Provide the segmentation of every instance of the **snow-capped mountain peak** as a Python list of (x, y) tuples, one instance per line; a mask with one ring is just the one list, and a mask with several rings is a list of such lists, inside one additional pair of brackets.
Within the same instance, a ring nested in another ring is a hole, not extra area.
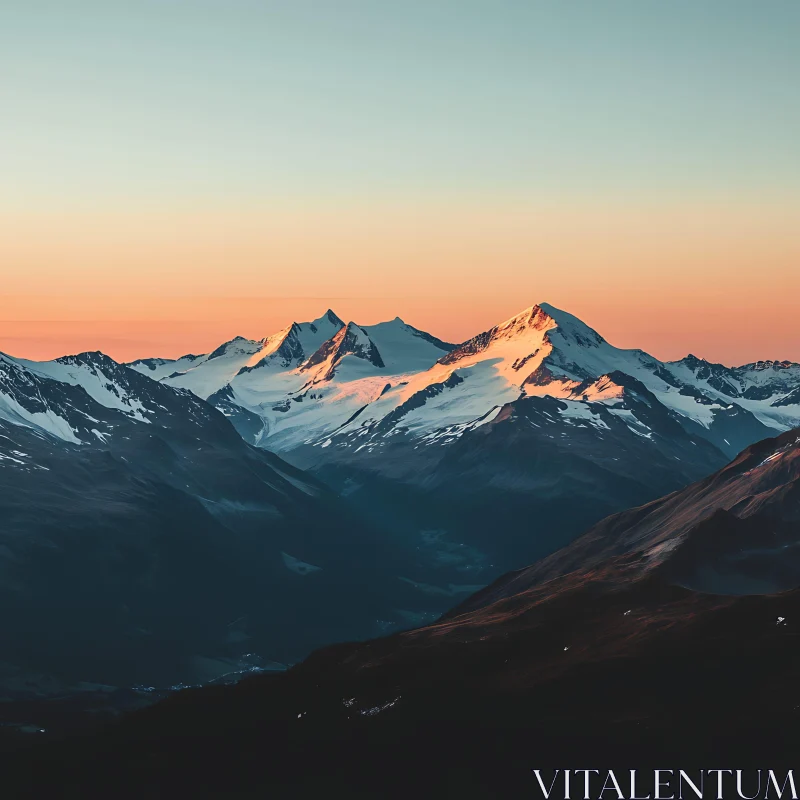
[(95, 351), (65, 356), (52, 361), (38, 362), (0, 355), (0, 428), (6, 422), (26, 430), (32, 435), (54, 437), (73, 444), (105, 444), (123, 430), (130, 431), (130, 426), (149, 428), (151, 424), (172, 425), (177, 417), (187, 425), (207, 421), (215, 416), (215, 411), (188, 391), (161, 385), (137, 371), (120, 364), (101, 352)]
[[(792, 375), (787, 391), (767, 409), (757, 395), (775, 390), (757, 385), (746, 394), (736, 388), (742, 382), (734, 370), (693, 359), (668, 365), (640, 350), (623, 350), (608, 343), (602, 336), (578, 318), (544, 302), (529, 307), (442, 355), (433, 366), (384, 385), (379, 395), (360, 395), (365, 406), (336, 435), (345, 436), (362, 435), (368, 430), (380, 436), (402, 432), (410, 436), (433, 437), (436, 431), (465, 431), (495, 410), (522, 397), (554, 397), (566, 402), (565, 416), (584, 415), (586, 403), (624, 404), (643, 397), (635, 413), (645, 414), (644, 408), (655, 403), (661, 408), (659, 419), (672, 414), (693, 435), (703, 436), (732, 456), (745, 444), (769, 433), (769, 429), (788, 427), (798, 416), (800, 373), (795, 377), (791, 370), (761, 371), (761, 376)], [(373, 328), (365, 328), (382, 354), (384, 350)], [(748, 377), (748, 382), (759, 384), (759, 379)], [(385, 326), (401, 324), (395, 320)], [(629, 410), (620, 408), (623, 417)]]
[(334, 331), (311, 353), (303, 346), (304, 359), (283, 357), (301, 329), (314, 327), (317, 336), (337, 325), (338, 317), (327, 313), (319, 320), (287, 329), (279, 347), (256, 364), (242, 369), (228, 384), (208, 398), (224, 412), (246, 437), (261, 445), (270, 439), (270, 447), (276, 447), (275, 438), (291, 440), (324, 434), (345, 423), (391, 388), (405, 385), (415, 376), (426, 371), (443, 354), (454, 347), (398, 318), (367, 326), (352, 321)]
[(74, 386), (80, 387), (95, 401), (104, 407), (119, 409), (135, 420), (147, 422), (149, 413), (153, 410), (148, 393), (132, 384), (133, 373), (100, 351), (93, 351), (66, 356), (47, 362), (36, 362), (19, 359), (18, 363), (34, 374)]
[(130, 367), (157, 380), (161, 380), (171, 385), (188, 389), (204, 399), (219, 391), (238, 375), (255, 370), (282, 371), (296, 369), (325, 342), (345, 326), (341, 319), (329, 308), (321, 317), (310, 322), (294, 322), (277, 332), (258, 340), (238, 336), (222, 344), (209, 354), (200, 356), (189, 355), (173, 361), (166, 359), (143, 359), (129, 363)]
[(487, 355), (490, 350), (505, 361), (513, 354), (513, 361), (515, 365), (526, 362), (535, 356), (547, 341), (546, 333), (557, 326), (556, 320), (538, 305), (534, 305), (456, 347), (440, 359), (439, 364), (466, 366)]
[[(555, 397), (562, 405), (551, 406), (570, 419), (600, 411), (587, 409), (587, 404), (614, 406), (622, 419), (630, 409), (616, 406), (645, 398), (633, 411), (641, 415), (649, 402), (677, 420), (690, 434), (706, 438), (730, 456), (754, 440), (800, 423), (800, 364), (768, 361), (731, 368), (690, 355), (678, 362), (662, 362), (641, 350), (616, 348), (582, 320), (546, 302), (528, 307), (455, 347), (396, 318), (373, 325), (343, 322), (330, 310), (310, 323), (295, 323), (258, 343), (235, 339), (230, 349), (242, 353), (236, 358), (199, 359), (184, 371), (161, 379), (212, 399), (252, 441), (284, 452), (316, 441), (320, 446), (331, 437), (396, 435), (430, 437), (443, 430), (464, 431), (521, 398)], [(141, 363), (138, 370), (155, 378), (166, 369), (160, 363)]]
[(349, 356), (366, 362), (376, 369), (383, 369), (385, 364), (377, 347), (366, 331), (355, 323), (351, 321), (333, 337), (322, 344), (318, 350), (301, 366), (301, 371), (312, 372), (312, 382), (327, 381), (332, 379), (343, 360)]
[(263, 347), (249, 363), (241, 367), (238, 375), (253, 370), (268, 367), (277, 368), (282, 370), (299, 367), (313, 355), (325, 341), (334, 336), (343, 328), (344, 324), (330, 308), (323, 316), (311, 322), (300, 323), (294, 322), (279, 332), (268, 337), (263, 342)]
[[(441, 354), (449, 352), (453, 346), (406, 323), (398, 316), (391, 320), (373, 325), (365, 326), (350, 322), (332, 338), (326, 342), (301, 366), (301, 371), (313, 372), (315, 381), (330, 381), (345, 364), (348, 380), (377, 374), (394, 375), (414, 373), (427, 369)], [(347, 359), (360, 359), (361, 363)]]
[(440, 359), (441, 364), (464, 364), (474, 361), (476, 357), (488, 357), (490, 352), (506, 361), (511, 358), (513, 369), (518, 372), (525, 367), (524, 375), (530, 376), (534, 370), (540, 366), (556, 345), (571, 347), (596, 348), (605, 342), (599, 334), (577, 318), (546, 303), (531, 306), (497, 325), (462, 344)]
[(496, 326), (495, 329), (498, 333), (515, 332), (520, 332), (530, 327), (540, 330), (549, 329), (557, 324), (555, 317), (550, 311), (550, 307), (546, 304), (534, 304)]
[(227, 356), (242, 354), (246, 354), (251, 355), (257, 352), (263, 345), (263, 340), (251, 340), (241, 336), (237, 336), (232, 339), (222, 344), (208, 355), (207, 361)]
[(598, 347), (606, 342), (603, 337), (596, 331), (577, 317), (567, 312), (557, 308), (547, 303), (541, 303), (538, 309), (545, 315), (555, 321), (559, 334), (570, 338), (585, 347)]
[(363, 330), (375, 344), (379, 351), (388, 371), (393, 374), (400, 374), (420, 371), (428, 368), (443, 354), (450, 352), (455, 346), (436, 337), (407, 323), (398, 316), (392, 320), (368, 326), (361, 326)]
[(322, 323), (326, 322), (337, 328), (343, 327), (345, 323), (343, 321), (333, 310), (329, 308), (322, 317), (317, 320), (314, 320), (311, 324), (317, 327), (322, 327)]

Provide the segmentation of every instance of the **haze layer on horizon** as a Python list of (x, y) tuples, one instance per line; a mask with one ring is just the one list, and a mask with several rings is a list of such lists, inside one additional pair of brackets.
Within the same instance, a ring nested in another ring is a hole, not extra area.
[(664, 359), (693, 353), (731, 365), (762, 358), (800, 358), (800, 240), (800, 52), (800, 5), (792, 0), (644, 3), (628, 0), (565, 3), (462, 0), (406, 3), (212, 0), (178, 3), (9, 0), (0, 12), (0, 98), (4, 110), (0, 139), (0, 350), (37, 359), (97, 348), (119, 359), (206, 351), (237, 334), (259, 339), (292, 322), (317, 317), (328, 307), (365, 325), (398, 315), (446, 340), (461, 341), (532, 304), (545, 301), (574, 313), (618, 346), (641, 347)]

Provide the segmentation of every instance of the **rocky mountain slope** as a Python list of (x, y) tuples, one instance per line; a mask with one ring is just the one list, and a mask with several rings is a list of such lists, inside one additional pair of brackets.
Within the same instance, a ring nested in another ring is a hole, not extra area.
[(39, 364), (0, 355), (0, 602), (4, 644), (0, 662), (0, 693), (55, 693), (83, 684), (166, 686), (177, 682), (198, 683), (235, 669), (291, 663), (325, 641), (379, 634), (401, 608), (416, 614), (419, 594), (398, 575), (419, 579), (412, 555), (358, 519), (326, 486), (269, 452), (245, 443), (223, 414), (188, 390), (156, 382), (98, 353), (85, 353)]

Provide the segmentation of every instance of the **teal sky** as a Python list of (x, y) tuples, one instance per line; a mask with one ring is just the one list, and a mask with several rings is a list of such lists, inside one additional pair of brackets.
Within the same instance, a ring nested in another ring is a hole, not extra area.
[(800, 3), (795, 0), (549, 0), (408, 0), (393, 2), (377, 0), (125, 0), (1, 0), (0, 15), (0, 203), (5, 207), (216, 204), (279, 197), (307, 200), (384, 195), (410, 197), (553, 195), (583, 197), (735, 192), (750, 196), (792, 194), (800, 187)]

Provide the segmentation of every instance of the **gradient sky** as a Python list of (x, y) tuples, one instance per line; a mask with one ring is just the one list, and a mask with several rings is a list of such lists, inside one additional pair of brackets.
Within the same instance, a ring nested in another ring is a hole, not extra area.
[(445, 339), (462, 340), (535, 302), (550, 302), (580, 316), (616, 345), (640, 347), (671, 359), (691, 352), (730, 364), (761, 358), (800, 358), (800, 3), (795, 0), (518, 0), (282, 0), (57, 0), (4, 0), (0, 4), (0, 351), (40, 358), (99, 348), (120, 359), (204, 351), (237, 334), (260, 338), (295, 320), (318, 316), (328, 307), (365, 325), (397, 314)]

